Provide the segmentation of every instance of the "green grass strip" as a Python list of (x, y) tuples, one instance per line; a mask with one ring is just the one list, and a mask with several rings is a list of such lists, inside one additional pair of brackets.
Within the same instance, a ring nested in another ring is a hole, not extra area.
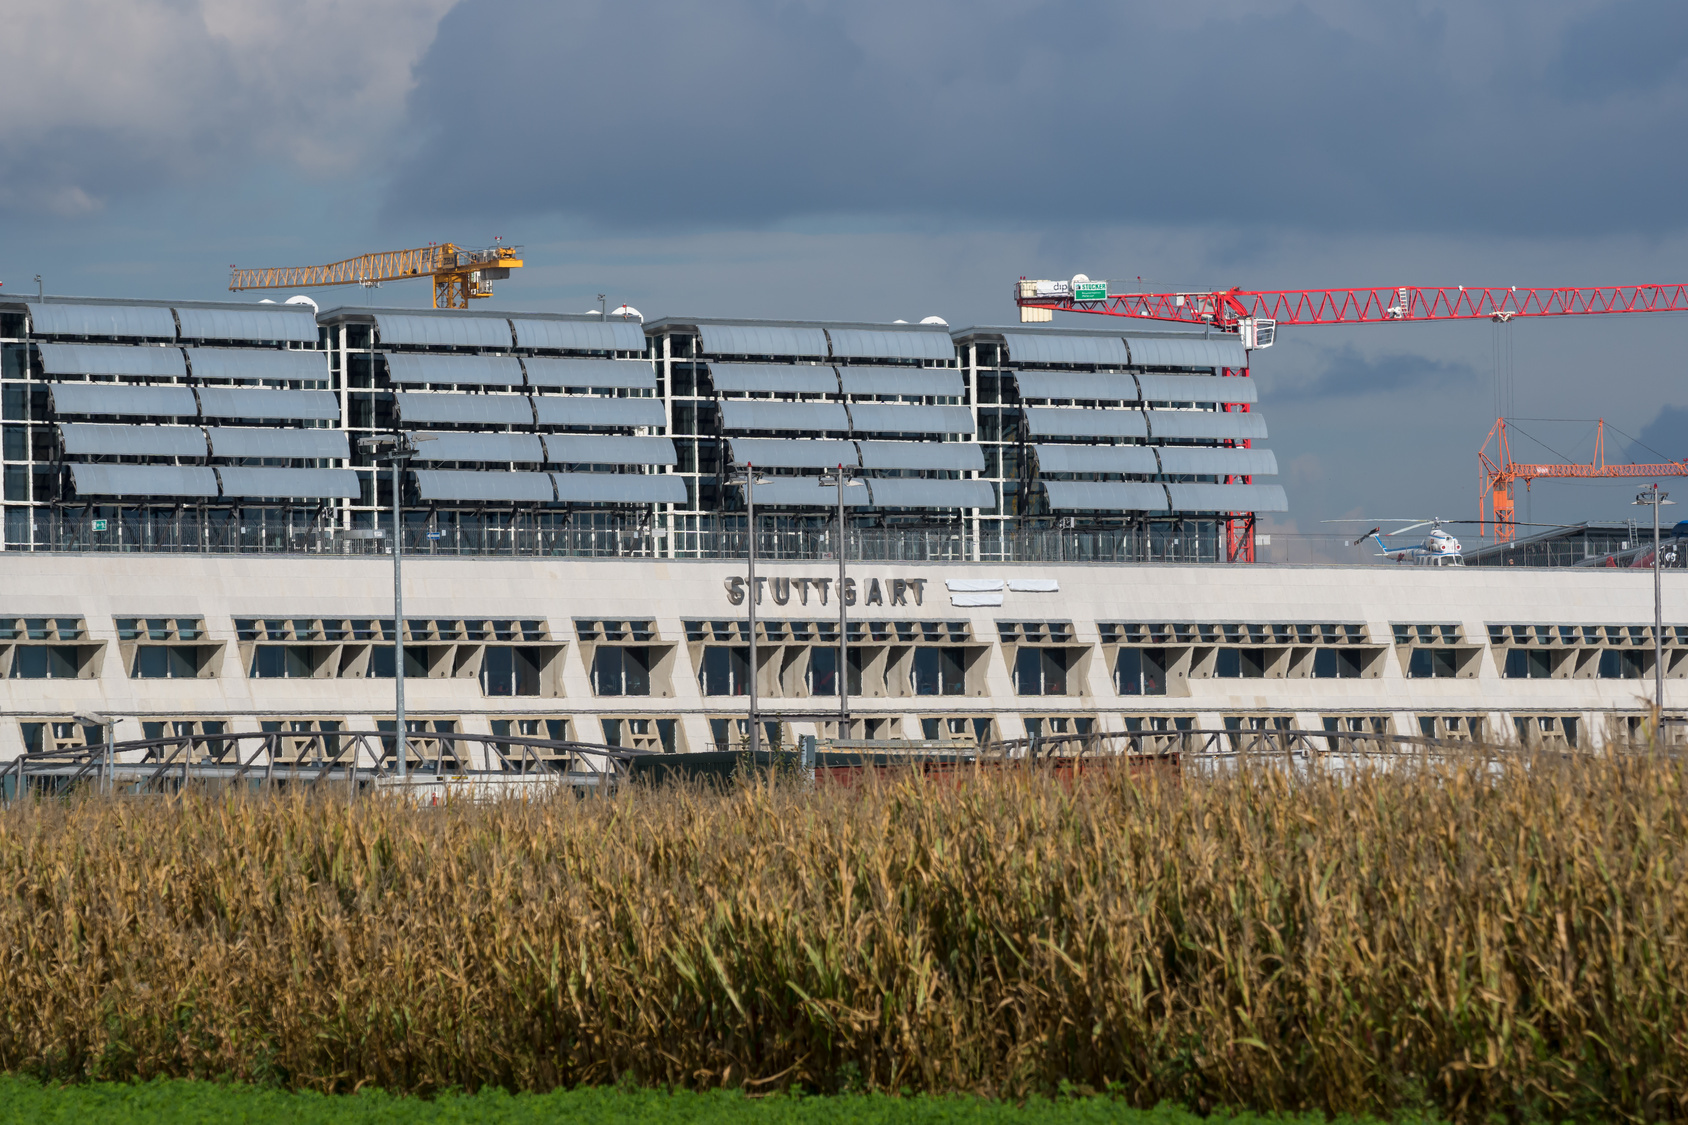
[(392, 1096), (378, 1090), (334, 1097), (247, 1085), (174, 1080), (130, 1084), (104, 1083), (59, 1087), (13, 1076), (0, 1076), (0, 1122), (204, 1125), (311, 1125), (318, 1122), (340, 1125), (408, 1125), (463, 1122), (491, 1125), (567, 1122), (571, 1125), (717, 1125), (1086, 1125), (1268, 1125), (1325, 1125), (1323, 1115), (1225, 1115), (1205, 1119), (1172, 1105), (1139, 1111), (1105, 1096), (1009, 1103), (962, 1097), (858, 1095), (745, 1097), (737, 1091), (685, 1092), (592, 1088), (512, 1095), (498, 1089), (424, 1099)]

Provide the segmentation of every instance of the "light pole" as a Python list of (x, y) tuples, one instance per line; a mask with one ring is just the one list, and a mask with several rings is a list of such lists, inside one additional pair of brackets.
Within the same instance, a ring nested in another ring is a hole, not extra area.
[(388, 459), (392, 465), (393, 487), (393, 536), (392, 547), (395, 615), (394, 647), (397, 772), (400, 785), (408, 782), (408, 746), (404, 694), (404, 622), (402, 596), (402, 508), (401, 469), (404, 463), (418, 451), (417, 442), (435, 439), (432, 435), (419, 436), (400, 432), (394, 435), (378, 435), (362, 438), (358, 442), (360, 448), (371, 454), (373, 460)]
[(848, 738), (848, 673), (847, 610), (845, 597), (846, 559), (846, 524), (844, 491), (845, 487), (865, 487), (860, 480), (854, 479), (855, 469), (839, 463), (832, 472), (824, 474), (818, 481), (823, 486), (836, 486), (838, 506), (838, 534), (837, 553), (838, 567), (837, 596), (839, 612), (839, 648), (836, 678), (839, 701), (839, 718), (838, 739)]
[(114, 745), (114, 737), (115, 725), (120, 719), (95, 712), (73, 714), (74, 721), (86, 725), (93, 725), (101, 727), (104, 733), (104, 763), (105, 789), (108, 794), (114, 792), (114, 768), (115, 764)]
[(1638, 494), (1633, 504), (1652, 507), (1653, 518), (1653, 551), (1652, 564), (1654, 584), (1655, 713), (1654, 722), (1654, 740), (1658, 740), (1660, 723), (1663, 717), (1663, 698), (1662, 587), (1660, 560), (1660, 506), (1675, 504), (1668, 499), (1668, 494), (1660, 491), (1656, 481), (1648, 489)]
[[(747, 604), (748, 608), (749, 658), (748, 692), (749, 702), (749, 748), (753, 763), (760, 746), (757, 683), (758, 676), (756, 615), (757, 591), (755, 570), (756, 554), (756, 529), (754, 499), (754, 487), (759, 481), (752, 464), (747, 461), (743, 472), (729, 476), (729, 483), (742, 484), (745, 490), (749, 531), (747, 557), (748, 585)], [(766, 478), (760, 478), (760, 483), (766, 483)]]

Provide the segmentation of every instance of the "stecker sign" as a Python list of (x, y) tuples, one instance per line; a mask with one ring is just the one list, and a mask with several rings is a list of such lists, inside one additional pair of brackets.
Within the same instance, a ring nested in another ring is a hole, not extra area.
[(1108, 294), (1106, 281), (1086, 281), (1072, 284), (1072, 299), (1076, 301), (1098, 301), (1107, 299)]

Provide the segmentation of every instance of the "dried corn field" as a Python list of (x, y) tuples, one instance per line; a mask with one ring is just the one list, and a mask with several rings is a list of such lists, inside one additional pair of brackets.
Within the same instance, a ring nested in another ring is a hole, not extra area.
[(1636, 757), (1510, 764), (1495, 774), (1457, 763), (1301, 782), (1250, 771), (1175, 785), (1103, 770), (1075, 785), (1032, 771), (931, 783), (912, 775), (846, 789), (763, 783), (722, 792), (658, 788), (597, 800), (410, 810), (391, 802), (203, 796), (151, 803), (92, 800), (17, 805), (1, 813), (0, 1068), (62, 1078), (216, 1074), (323, 1089), (548, 1088), (585, 1083), (976, 1091), (1011, 1096), (1071, 1085), (1117, 1091), (1134, 1103), (1383, 1112), (1433, 1105), (1456, 1117), (1592, 1114), (1658, 1119), (1688, 1117), (1688, 795), (1681, 763)]

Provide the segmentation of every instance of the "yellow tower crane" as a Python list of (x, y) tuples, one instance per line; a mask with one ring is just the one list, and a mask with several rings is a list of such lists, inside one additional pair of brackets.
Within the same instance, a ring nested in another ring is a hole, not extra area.
[(472, 299), (492, 297), (492, 281), (508, 278), (510, 270), (525, 265), (517, 255), (520, 248), (498, 245), (485, 250), (466, 250), (448, 242), (421, 248), (367, 254), (322, 266), (243, 269), (232, 267), (230, 290), (325, 287), (354, 284), (370, 286), (386, 281), (431, 277), (433, 284), (434, 308), (466, 309)]

